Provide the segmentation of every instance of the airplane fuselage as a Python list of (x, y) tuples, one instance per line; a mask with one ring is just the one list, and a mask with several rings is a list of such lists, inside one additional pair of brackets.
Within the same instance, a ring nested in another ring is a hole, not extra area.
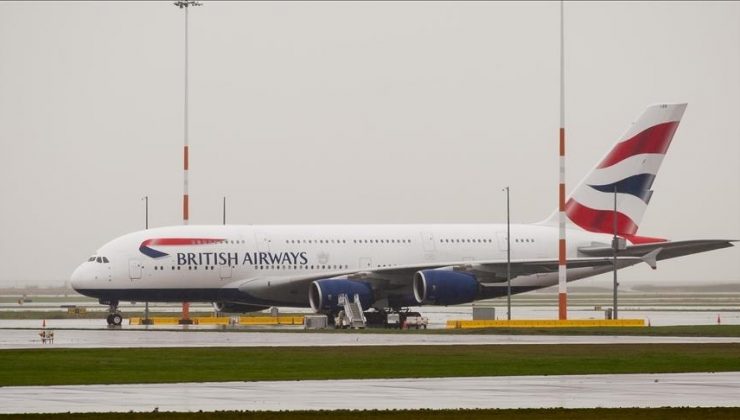
[[(507, 241), (505, 224), (442, 224), (438, 225), (276, 225), (252, 226), (172, 226), (135, 232), (116, 239), (101, 247), (92, 258), (73, 273), (73, 286), (82, 293), (106, 301), (208, 301), (247, 302), (255, 305), (309, 307), (309, 282), (295, 280), (309, 277), (319, 279), (405, 266), (424, 265), (444, 267), (448, 262), (506, 260)], [(547, 259), (557, 257), (557, 228), (552, 226), (511, 224), (511, 260)], [(578, 248), (596, 243), (610, 244), (611, 235), (568, 229), (568, 257), (578, 257)], [(512, 292), (517, 293), (557, 284), (557, 272), (516, 277), (512, 282)], [(386, 305), (388, 296), (407, 297), (407, 304), (412, 303), (413, 293), (410, 280), (399, 278), (396, 286), (390, 275), (379, 302)], [(608, 268), (569, 269), (569, 280), (600, 274)], [(488, 290), (488, 298), (505, 294), (505, 282), (500, 287)], [(109, 263), (97, 262), (104, 257)]]

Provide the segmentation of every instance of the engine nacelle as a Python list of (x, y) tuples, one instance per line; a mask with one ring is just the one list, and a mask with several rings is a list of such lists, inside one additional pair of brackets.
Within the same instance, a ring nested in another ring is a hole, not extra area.
[(468, 273), (445, 270), (422, 270), (415, 273), (414, 277), (413, 286), (414, 295), (418, 304), (447, 305), (452, 305), (471, 302), (478, 296), (480, 286), (475, 276)]
[(328, 311), (336, 311), (339, 307), (338, 298), (340, 294), (346, 294), (350, 300), (354, 300), (354, 294), (359, 295), (360, 301), (364, 309), (368, 308), (375, 302), (373, 290), (368, 283), (358, 281), (343, 279), (323, 279), (312, 282), (309, 291), (309, 301), (312, 308), (315, 312)]
[(255, 312), (263, 310), (269, 307), (265, 306), (244, 304), (225, 302), (212, 302), (212, 306), (216, 312), (237, 313), (242, 313)]

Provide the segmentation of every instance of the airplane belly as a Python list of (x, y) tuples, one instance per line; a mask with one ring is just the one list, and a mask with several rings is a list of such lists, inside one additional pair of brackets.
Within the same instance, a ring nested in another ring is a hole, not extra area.
[(260, 302), (268, 302), (275, 305), (309, 307), (309, 290), (310, 282), (298, 282), (286, 280), (282, 280), (278, 278), (269, 278), (267, 279), (257, 279), (249, 281), (239, 286), (239, 292), (246, 294), (250, 298), (256, 298), (255, 303)]

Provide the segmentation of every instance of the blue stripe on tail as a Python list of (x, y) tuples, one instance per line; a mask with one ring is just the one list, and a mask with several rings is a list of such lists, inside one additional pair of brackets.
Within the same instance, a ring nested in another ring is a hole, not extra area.
[(588, 185), (591, 187), (599, 191), (613, 194), (615, 186), (617, 187), (617, 192), (620, 193), (630, 194), (639, 198), (647, 204), (649, 202), (652, 192), (650, 189), (655, 179), (655, 175), (646, 173), (632, 176), (624, 179), (615, 183), (603, 185)]

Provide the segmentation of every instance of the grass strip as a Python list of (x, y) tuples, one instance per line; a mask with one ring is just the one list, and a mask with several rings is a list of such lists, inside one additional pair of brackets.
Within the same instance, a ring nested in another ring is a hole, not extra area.
[(740, 344), (712, 344), (495, 345), (477, 346), (396, 346), (244, 348), (140, 348), (0, 350), (0, 385), (103, 384), (226, 381), (391, 378), (423, 377), (537, 375), (740, 371)]
[(740, 418), (740, 408), (640, 408), (554, 409), (485, 409), (463, 410), (390, 410), (386, 411), (368, 410), (348, 411), (344, 410), (328, 411), (258, 412), (227, 411), (187, 413), (80, 413), (0, 415), (0, 419), (15, 419), (34, 420), (38, 419), (63, 420), (83, 420), (104, 418), (108, 420), (142, 419), (147, 420), (193, 420), (212, 419), (225, 420), (240, 419), (263, 420), (296, 420), (313, 419), (336, 420), (407, 420), (430, 419), (434, 420), (463, 419), (470, 420), (485, 419), (504, 420), (502, 419), (521, 420), (546, 419), (550, 420), (567, 419), (577, 420), (586, 419), (615, 420), (628, 419), (632, 420), (677, 419), (711, 419), (716, 420)]

